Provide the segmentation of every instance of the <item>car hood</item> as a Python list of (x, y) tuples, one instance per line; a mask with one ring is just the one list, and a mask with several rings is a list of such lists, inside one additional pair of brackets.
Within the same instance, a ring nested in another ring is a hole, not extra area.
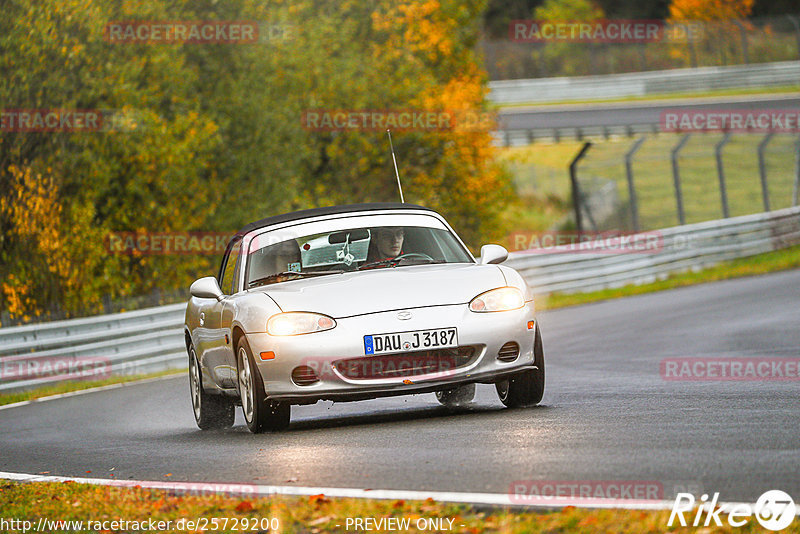
[(482, 292), (506, 285), (505, 277), (497, 266), (473, 264), (448, 264), (444, 265), (424, 265), (377, 269), (295, 280), (267, 286), (257, 289), (265, 292), (285, 311), (311, 311), (339, 318), (383, 311), (439, 305), (464, 304)]

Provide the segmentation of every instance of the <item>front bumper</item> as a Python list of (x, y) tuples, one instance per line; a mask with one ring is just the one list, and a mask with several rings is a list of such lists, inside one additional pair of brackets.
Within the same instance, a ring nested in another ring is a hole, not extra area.
[[(299, 404), (313, 403), (319, 400), (358, 400), (377, 397), (429, 392), (468, 383), (492, 383), (518, 371), (534, 366), (534, 329), (528, 329), (528, 322), (534, 320), (533, 302), (528, 302), (523, 308), (506, 312), (480, 313), (470, 312), (466, 304), (411, 309), (412, 319), (398, 320), (398, 310), (337, 319), (337, 326), (333, 330), (298, 336), (274, 336), (264, 333), (247, 334), (247, 338), (263, 380), (267, 399)], [(365, 357), (363, 335), (457, 327), (459, 347), (470, 347), (475, 351), (465, 366), (438, 372), (413, 372), (390, 377), (364, 376), (353, 378), (335, 367), (334, 362), (348, 359)], [(298, 366), (307, 366), (313, 369), (319, 380), (309, 385), (297, 385), (291, 375)], [(510, 341), (519, 344), (519, 356), (509, 363), (496, 358), (501, 347)], [(274, 353), (274, 359), (262, 360), (259, 355), (269, 351)]]

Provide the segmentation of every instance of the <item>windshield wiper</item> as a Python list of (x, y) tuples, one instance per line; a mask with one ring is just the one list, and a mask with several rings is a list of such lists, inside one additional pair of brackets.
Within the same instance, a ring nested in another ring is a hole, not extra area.
[(399, 257), (397, 258), (389, 258), (365, 264), (359, 267), (358, 270), (362, 270), (376, 268), (384, 266), (388, 266), (395, 267), (402, 262), (412, 262), (422, 264), (435, 264), (448, 263), (444, 260), (439, 260), (420, 258), (407, 258)]
[(395, 258), (389, 258), (387, 259), (381, 260), (365, 264), (359, 267), (358, 266), (358, 270), (362, 270), (367, 269), (374, 268), (386, 265), (395, 267), (402, 260)]
[(300, 278), (344, 273), (346, 271), (340, 270), (327, 270), (325, 271), (288, 271), (277, 273), (264, 277), (259, 278), (249, 282), (248, 284), (248, 288), (266, 284), (272, 281), (282, 277), (296, 276), (296, 277)]

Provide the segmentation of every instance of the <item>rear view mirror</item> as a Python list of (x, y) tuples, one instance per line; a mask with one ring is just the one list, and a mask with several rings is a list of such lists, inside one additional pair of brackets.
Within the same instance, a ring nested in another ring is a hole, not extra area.
[(494, 244), (489, 244), (481, 247), (481, 254), (479, 262), (481, 264), (496, 264), (501, 263), (508, 258), (508, 251), (502, 246)]
[(333, 244), (346, 243), (348, 233), (350, 235), (349, 242), (361, 241), (369, 238), (369, 232), (365, 229), (360, 229), (344, 232), (337, 232), (333, 233), (328, 236), (328, 243)]
[(195, 297), (200, 298), (215, 299), (219, 301), (223, 298), (223, 294), (215, 277), (211, 276), (207, 277), (201, 278), (192, 283), (190, 287), (190, 294)]

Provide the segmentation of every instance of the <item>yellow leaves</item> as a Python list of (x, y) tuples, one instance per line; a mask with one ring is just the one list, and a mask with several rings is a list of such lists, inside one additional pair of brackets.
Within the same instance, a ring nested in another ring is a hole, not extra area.
[(754, 0), (673, 0), (669, 8), (670, 16), (670, 20), (702, 20), (709, 21), (718, 20), (745, 19), (751, 12), (754, 4)]
[(59, 236), (52, 223), (59, 215), (61, 209), (57, 202), (57, 191), (52, 179), (44, 178), (38, 174), (34, 175), (29, 167), (21, 168), (11, 164), (8, 170), (12, 177), (12, 195), (8, 198), (0, 198), (0, 213), (6, 215), (10, 221), (14, 232), (21, 238), (30, 242), (36, 250), (43, 251), (59, 244)]
[(436, 60), (438, 56), (448, 56), (453, 52), (454, 44), (450, 36), (456, 28), (454, 22), (443, 16), (441, 6), (438, 0), (417, 1), (412, 0), (400, 4), (383, 15), (374, 11), (372, 18), (375, 29), (395, 33), (402, 32), (403, 40), (402, 47), (416, 53), (422, 53), (431, 61)]
[(31, 317), (26, 314), (26, 310), (30, 309), (33, 302), (30, 293), (30, 286), (23, 283), (11, 273), (7, 279), (0, 284), (0, 289), (6, 308), (12, 317), (20, 317), (27, 321)]

